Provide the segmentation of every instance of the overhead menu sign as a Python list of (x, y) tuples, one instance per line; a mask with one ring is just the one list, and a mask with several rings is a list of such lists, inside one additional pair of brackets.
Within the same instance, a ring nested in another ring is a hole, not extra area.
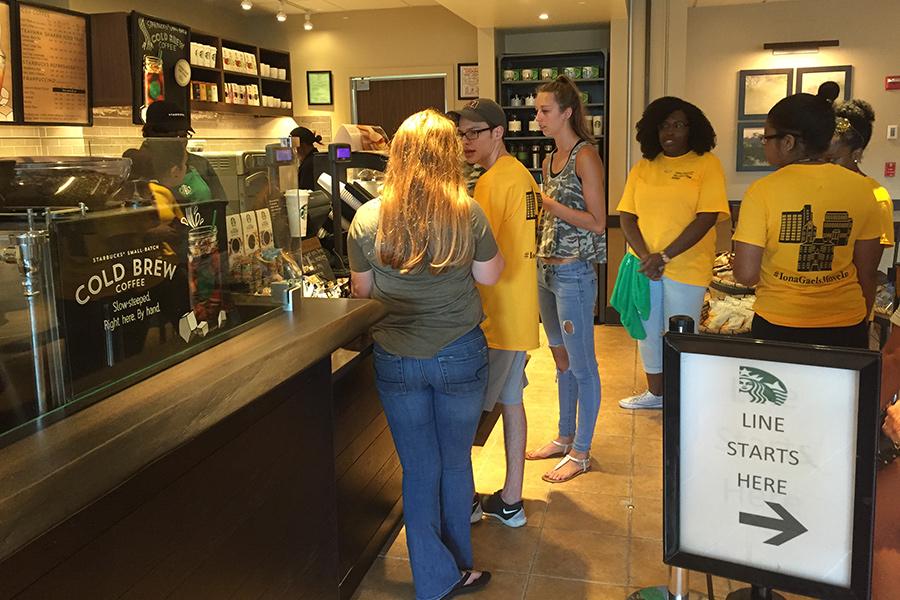
[[(692, 352), (685, 347), (676, 360), (678, 394), (672, 392), (677, 409), (669, 406), (670, 392), (667, 374), (666, 452), (667, 502), (667, 555), (690, 555), (694, 560), (669, 562), (681, 566), (801, 593), (812, 591), (806, 584), (841, 590), (857, 589), (869, 577), (858, 570), (869, 565), (867, 538), (871, 539), (871, 513), (874, 449), (874, 409), (878, 402), (878, 354), (834, 349), (832, 356), (820, 349), (735, 342), (736, 353), (729, 352), (729, 341), (700, 339), (705, 336), (684, 336), (704, 352)], [(677, 523), (677, 531), (672, 535), (671, 523)], [(802, 364), (805, 355), (812, 364)]]
[(27, 123), (43, 123), (81, 125), (92, 124), (89, 72), (89, 22), (85, 15), (62, 10), (26, 4), (19, 4), (19, 27), (20, 33), (23, 106), (23, 120)]

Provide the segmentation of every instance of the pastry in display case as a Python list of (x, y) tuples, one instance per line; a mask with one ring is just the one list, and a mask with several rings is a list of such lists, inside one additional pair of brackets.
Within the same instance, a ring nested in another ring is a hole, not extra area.
[[(236, 235), (224, 198), (189, 203), (179, 197), (177, 187), (131, 177), (132, 160), (125, 158), (31, 157), (0, 160), (0, 239), (4, 263), (0, 267), (0, 441), (15, 438), (14, 430), (25, 431), (107, 396), (282, 312), (284, 295), (301, 286), (299, 238), (293, 249), (281, 191), (273, 186), (264, 215), (250, 214), (264, 219), (247, 257), (250, 265), (234, 277), (235, 254), (251, 244), (240, 228)], [(279, 293), (272, 296), (271, 285), (281, 283)]]
[(713, 277), (706, 295), (701, 314), (700, 332), (730, 335), (745, 335), (750, 333), (753, 316), (753, 307), (756, 297), (753, 288), (749, 288), (736, 282), (733, 275), (733, 253), (723, 253), (716, 256), (713, 268)]

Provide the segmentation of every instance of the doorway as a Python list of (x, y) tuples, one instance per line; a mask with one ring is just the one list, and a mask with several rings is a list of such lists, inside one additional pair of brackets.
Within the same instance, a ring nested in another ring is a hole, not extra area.
[(360, 78), (353, 78), (351, 87), (353, 96), (352, 100), (353, 118), (354, 123), (381, 126), (391, 139), (403, 121), (410, 115), (427, 108), (432, 108), (446, 113), (446, 73), (408, 76)]

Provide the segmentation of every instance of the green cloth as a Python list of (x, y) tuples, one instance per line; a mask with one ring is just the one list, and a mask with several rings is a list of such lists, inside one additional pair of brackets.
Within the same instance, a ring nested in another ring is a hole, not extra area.
[(622, 324), (633, 339), (640, 340), (646, 339), (647, 334), (641, 322), (649, 318), (650, 311), (650, 302), (649, 279), (638, 271), (641, 262), (636, 256), (627, 252), (620, 265), (611, 298), (611, 306), (617, 310)]

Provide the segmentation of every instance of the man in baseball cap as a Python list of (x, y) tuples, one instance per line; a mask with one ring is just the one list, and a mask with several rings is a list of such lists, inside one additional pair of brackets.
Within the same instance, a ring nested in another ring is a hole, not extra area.
[[(189, 113), (171, 101), (161, 100), (151, 103), (147, 108), (142, 133), (144, 138), (181, 138), (186, 149), (188, 139), (195, 131), (191, 128)], [(208, 160), (198, 154), (188, 153), (187, 170), (183, 181), (176, 189), (183, 198), (189, 202), (198, 202), (214, 199), (227, 201), (223, 186)]]
[(510, 527), (520, 527), (526, 523), (522, 497), (527, 426), (523, 397), (527, 351), (539, 347), (538, 294), (536, 272), (536, 230), (540, 193), (537, 183), (525, 166), (507, 152), (504, 141), (506, 118), (503, 109), (491, 99), (478, 98), (459, 110), (458, 132), (462, 139), (466, 163), (479, 165), (487, 170), (478, 180), (474, 189), (474, 198), (486, 215), (499, 248), (507, 262), (499, 281), (493, 286), (478, 286), (485, 315), (482, 325), (489, 347), (489, 377), (484, 409), (490, 411), (496, 403), (501, 403), (506, 457), (506, 475), (504, 487), (481, 501), (473, 500), (472, 522), (478, 521), (483, 513)]

